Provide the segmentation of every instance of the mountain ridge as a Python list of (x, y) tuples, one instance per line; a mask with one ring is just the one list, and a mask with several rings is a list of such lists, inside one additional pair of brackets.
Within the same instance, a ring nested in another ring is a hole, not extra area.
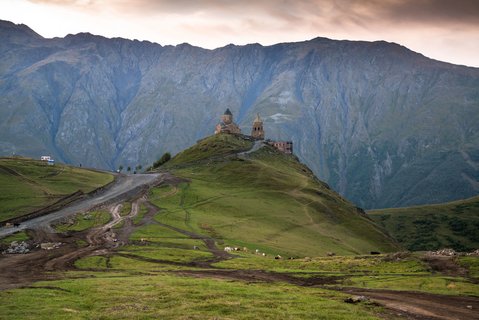
[(0, 151), (4, 154), (18, 153), (33, 157), (46, 152), (65, 162), (114, 169), (121, 164), (125, 166), (148, 165), (166, 151), (176, 153), (212, 132), (220, 114), (229, 106), (237, 122), (246, 133), (257, 111), (264, 117), (267, 138), (293, 140), (297, 154), (322, 180), (326, 180), (333, 188), (362, 207), (373, 208), (440, 202), (469, 197), (479, 193), (479, 151), (478, 104), (479, 69), (454, 65), (429, 59), (402, 46), (385, 42), (339, 41), (322, 38), (307, 41), (263, 46), (256, 44), (223, 47), (211, 50), (188, 45), (166, 46), (149, 42), (83, 34), (51, 39), (21, 37), (10, 40), (0, 25), (0, 103), (1, 108), (0, 135)]

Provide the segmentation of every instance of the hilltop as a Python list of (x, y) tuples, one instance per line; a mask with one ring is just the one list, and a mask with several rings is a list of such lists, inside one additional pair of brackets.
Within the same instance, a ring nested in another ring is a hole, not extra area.
[(21, 154), (32, 156), (48, 153), (63, 162), (113, 170), (121, 165), (134, 167), (150, 163), (164, 152), (179, 153), (200, 138), (212, 134), (217, 115), (229, 106), (241, 127), (249, 127), (257, 111), (263, 116), (270, 139), (292, 140), (298, 157), (335, 190), (361, 207), (369, 209), (444, 202), (473, 196), (479, 193), (479, 127), (479, 69), (449, 64), (429, 59), (398, 44), (383, 42), (345, 41), (317, 38), (307, 41), (263, 46), (256, 44), (241, 46), (231, 45), (211, 51), (186, 44), (172, 46), (116, 38), (110, 39), (85, 33), (52, 39), (44, 39), (26, 26), (1, 21), (0, 29), (0, 154)]
[[(284, 154), (267, 145), (258, 147), (262, 142), (254, 142), (247, 138), (238, 135), (218, 134), (201, 140), (195, 145), (181, 152), (163, 166), (162, 170), (168, 170), (187, 181), (177, 188), (175, 195), (163, 200), (160, 205), (167, 213), (160, 221), (200, 233), (204, 232), (228, 245), (241, 247), (260, 248), (266, 252), (293, 256), (324, 255), (329, 252), (340, 254), (358, 254), (373, 251), (389, 252), (398, 249), (398, 245), (370, 220), (363, 211), (330, 189), (328, 185), (318, 180), (308, 167), (300, 163), (295, 156)], [(254, 152), (247, 153), (253, 146), (253, 142), (257, 145)]]
[(395, 208), (375, 210), (369, 211), (368, 214), (373, 220), (383, 227), (403, 246), (408, 249), (413, 251), (424, 250), (436, 250), (442, 248), (452, 248), (458, 251), (471, 251), (479, 248), (479, 195), (468, 199), (440, 204), (410, 207), (406, 208)]

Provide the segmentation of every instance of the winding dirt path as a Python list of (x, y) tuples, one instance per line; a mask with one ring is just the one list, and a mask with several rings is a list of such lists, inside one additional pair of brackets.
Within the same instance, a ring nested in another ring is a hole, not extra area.
[(19, 227), (14, 228), (0, 227), (0, 238), (4, 237), (19, 231), (27, 229), (36, 229), (41, 228), (48, 229), (50, 225), (56, 221), (73, 216), (78, 213), (89, 211), (96, 207), (111, 203), (119, 203), (143, 193), (152, 186), (160, 184), (164, 181), (168, 181), (172, 176), (166, 173), (161, 174), (139, 174), (123, 176), (118, 176), (114, 183), (99, 193), (91, 197), (87, 198), (49, 214), (28, 220), (21, 223)]

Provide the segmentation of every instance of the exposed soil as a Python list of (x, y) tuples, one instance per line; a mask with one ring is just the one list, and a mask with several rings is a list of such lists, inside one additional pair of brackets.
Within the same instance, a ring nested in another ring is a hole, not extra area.
[(374, 290), (350, 288), (345, 291), (357, 295), (363, 295), (368, 297), (382, 305), (399, 313), (403, 314), (412, 319), (441, 319), (446, 320), (469, 319), (479, 319), (479, 298), (460, 296), (439, 295), (424, 293), (402, 291), (384, 290)]
[[(339, 284), (343, 278), (339, 276), (322, 276), (307, 278), (296, 277), (292, 274), (279, 273), (260, 270), (226, 270), (213, 267), (212, 264), (223, 260), (235, 258), (235, 256), (218, 248), (213, 238), (159, 222), (153, 219), (160, 209), (148, 201), (145, 188), (142, 193), (128, 194), (114, 203), (106, 204), (113, 218), (106, 224), (81, 232), (54, 233), (50, 227), (41, 224), (37, 229), (28, 229), (34, 243), (39, 244), (43, 242), (61, 242), (59, 249), (49, 250), (36, 249), (27, 254), (0, 255), (0, 290), (22, 287), (29, 287), (34, 281), (59, 279), (63, 277), (62, 271), (75, 270), (74, 263), (77, 259), (91, 255), (103, 255), (108, 257), (112, 255), (124, 256), (133, 259), (157, 263), (195, 267), (199, 269), (172, 271), (176, 275), (192, 277), (201, 277), (244, 281), (249, 283), (264, 282), (283, 282), (299, 286), (331, 288), (332, 284)], [(479, 319), (479, 299), (472, 297), (439, 295), (415, 292), (384, 290), (373, 290), (354, 288), (336, 288), (341, 291), (356, 295), (365, 295), (375, 302), (386, 307), (388, 311), (381, 315), (385, 318), (398, 317), (409, 319)], [(202, 240), (213, 256), (210, 260), (184, 263), (147, 258), (128, 253), (120, 253), (115, 249), (129, 243), (130, 234), (137, 228), (147, 224), (157, 224), (183, 234), (193, 239)], [(428, 261), (432, 269), (443, 273), (450, 269), (453, 275), (463, 275), (463, 270), (452, 267), (450, 260)], [(132, 209), (128, 215), (121, 217), (121, 202), (132, 200)], [(132, 220), (139, 212), (140, 204), (144, 204), (148, 210), (138, 224), (133, 224)], [(170, 175), (165, 175), (162, 180), (164, 184), (175, 185), (185, 181)]]
[(468, 274), (468, 270), (461, 266), (456, 263), (456, 256), (425, 256), (422, 260), (429, 265), (430, 269), (434, 272), (437, 272), (449, 276), (457, 276), (466, 277)]

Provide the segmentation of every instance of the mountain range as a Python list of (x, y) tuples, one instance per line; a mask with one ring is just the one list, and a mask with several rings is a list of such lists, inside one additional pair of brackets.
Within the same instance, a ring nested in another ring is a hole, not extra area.
[(295, 154), (334, 189), (359, 206), (366, 208), (393, 207), (442, 202), (474, 196), (479, 193), (479, 69), (432, 60), (397, 44), (384, 42), (338, 41), (319, 37), (308, 41), (264, 46), (257, 44), (242, 46), (229, 45), (212, 51), (187, 44), (165, 46), (145, 41), (106, 38), (85, 33), (50, 39), (43, 38), (26, 26), (0, 20), (0, 153), (4, 155), (18, 154), (35, 157), (48, 153), (63, 162), (107, 169), (150, 164), (166, 151), (177, 153), (198, 140), (213, 133), (215, 125), (226, 108), (230, 108), (244, 132), (248, 133), (257, 112), (263, 119), (267, 138), (293, 140)]

